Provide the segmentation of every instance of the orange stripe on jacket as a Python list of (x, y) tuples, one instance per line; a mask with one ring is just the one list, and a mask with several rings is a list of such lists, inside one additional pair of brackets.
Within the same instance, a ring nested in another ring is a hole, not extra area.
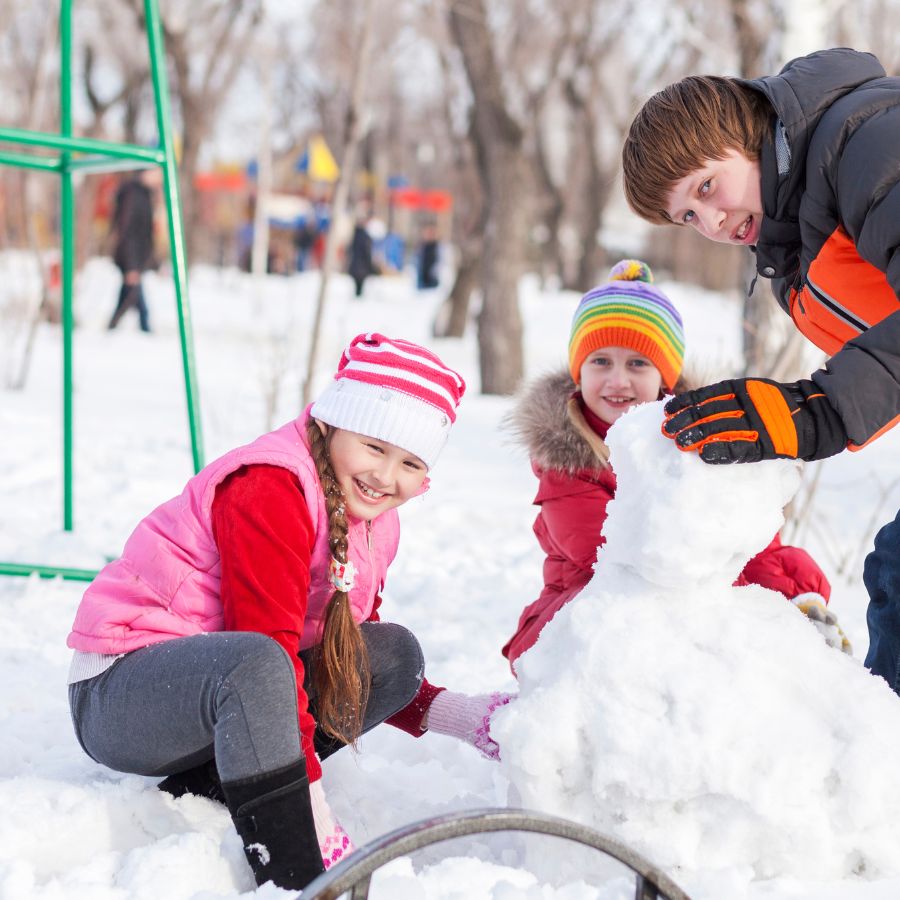
[[(900, 301), (881, 270), (860, 256), (851, 238), (843, 228), (838, 227), (823, 244), (808, 270), (808, 279), (849, 313), (870, 327), (900, 309)], [(804, 284), (800, 291), (791, 290), (789, 298), (790, 314), (798, 329), (817, 346), (829, 355), (833, 355), (860, 332), (816, 297), (808, 285)]]

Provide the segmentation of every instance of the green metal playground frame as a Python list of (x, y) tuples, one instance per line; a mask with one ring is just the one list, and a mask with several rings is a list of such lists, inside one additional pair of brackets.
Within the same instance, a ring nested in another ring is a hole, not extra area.
[[(203, 448), (187, 282), (187, 269), (163, 41), (157, 0), (143, 0), (160, 147), (155, 149), (122, 143), (72, 137), (72, 0), (60, 0), (60, 134), (53, 134), (0, 127), (0, 143), (58, 151), (51, 155), (0, 150), (0, 164), (53, 173), (61, 178), (60, 206), (63, 363), (62, 369), (63, 429), (63, 529), (73, 531), (73, 414), (72, 391), (73, 333), (73, 289), (75, 250), (75, 202), (72, 173), (117, 171), (158, 166), (163, 170), (170, 248), (176, 296), (194, 471), (203, 467)], [(31, 575), (89, 581), (96, 575), (96, 571), (43, 565), (0, 562), (0, 575)]]

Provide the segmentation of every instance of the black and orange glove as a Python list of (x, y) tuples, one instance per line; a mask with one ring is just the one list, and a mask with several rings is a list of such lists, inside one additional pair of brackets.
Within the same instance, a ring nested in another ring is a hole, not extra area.
[(705, 462), (713, 464), (745, 463), (777, 458), (824, 459), (846, 448), (848, 439), (843, 423), (822, 391), (810, 379), (784, 384), (764, 379), (749, 378), (728, 380), (676, 396), (665, 405), (666, 418), (662, 427), (663, 434), (674, 439), (680, 450), (697, 451)]

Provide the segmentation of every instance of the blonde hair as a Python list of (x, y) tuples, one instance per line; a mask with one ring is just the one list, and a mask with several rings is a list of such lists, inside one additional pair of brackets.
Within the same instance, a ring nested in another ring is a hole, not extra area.
[[(367, 648), (358, 625), (353, 618), (348, 593), (335, 589), (327, 605), (322, 641), (316, 647), (312, 675), (318, 724), (326, 734), (352, 746), (361, 734), (370, 685), (370, 670)], [(345, 499), (335, 476), (328, 452), (328, 442), (314, 419), (310, 418), (307, 427), (310, 449), (324, 494), (328, 520), (328, 539), (332, 557), (343, 563), (348, 562), (348, 525), (345, 513)]]
[(736, 79), (716, 76), (689, 76), (653, 95), (643, 106), (631, 124), (623, 149), (623, 185), (627, 201), (636, 214), (655, 224), (673, 224), (666, 211), (667, 199), (676, 183), (702, 166), (707, 160), (722, 160), (729, 149), (738, 150), (753, 162), (759, 159), (763, 141), (772, 128), (774, 109), (762, 93), (746, 86)]

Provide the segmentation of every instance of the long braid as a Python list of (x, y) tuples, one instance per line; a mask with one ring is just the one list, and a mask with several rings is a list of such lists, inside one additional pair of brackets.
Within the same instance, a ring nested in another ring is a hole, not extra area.
[[(370, 684), (370, 671), (367, 649), (358, 625), (353, 618), (348, 593), (336, 589), (327, 605), (322, 641), (317, 647), (312, 676), (317, 708), (318, 724), (328, 735), (353, 745), (361, 733)], [(332, 468), (325, 438), (314, 420), (309, 419), (307, 433), (313, 458), (323, 490), (328, 518), (330, 550), (335, 559), (343, 563), (348, 562), (348, 525), (345, 513), (345, 500)]]

